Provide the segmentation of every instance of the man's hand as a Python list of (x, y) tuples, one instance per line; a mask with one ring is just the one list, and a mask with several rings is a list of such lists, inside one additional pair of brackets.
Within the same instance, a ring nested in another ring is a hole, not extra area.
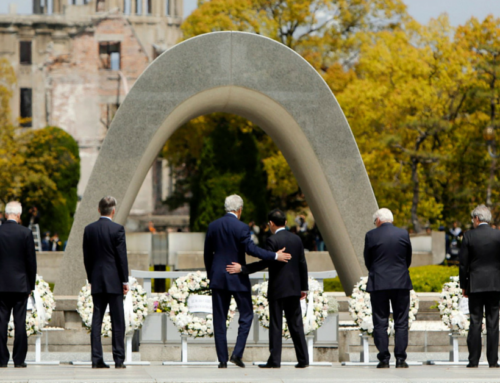
[(300, 300), (302, 300), (306, 298), (307, 296), (307, 292), (301, 292), (301, 295)]
[(123, 287), (123, 295), (126, 295), (129, 291), (129, 286), (128, 284), (124, 284)]
[(232, 264), (227, 266), (226, 269), (226, 270), (229, 274), (233, 274), (240, 273), (242, 268), (240, 264), (235, 262), (232, 262)]
[(278, 258), (277, 256), (277, 261), (283, 262), (287, 263), (290, 258), (291, 260), (291, 254), (287, 253), (284, 252), (286, 248), (283, 248), (277, 252)]
[(467, 290), (463, 289), (462, 290), (463, 297), (468, 298), (468, 294), (467, 296), (466, 291)]

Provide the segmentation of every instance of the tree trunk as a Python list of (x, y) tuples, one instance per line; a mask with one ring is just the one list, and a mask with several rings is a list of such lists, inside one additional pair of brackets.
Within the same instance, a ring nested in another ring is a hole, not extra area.
[(411, 163), (411, 168), (413, 187), (413, 194), (411, 212), (411, 219), (413, 226), (415, 232), (417, 233), (421, 232), (421, 227), (418, 218), (417, 212), (419, 201), (419, 185), (418, 168), (419, 160), (416, 158), (412, 158)]
[(492, 204), (492, 188), (494, 180), (496, 168), (496, 164), (497, 162), (496, 158), (493, 158), (491, 162), (490, 169), (490, 175), (487, 189), (486, 204), (487, 206), (491, 208)]

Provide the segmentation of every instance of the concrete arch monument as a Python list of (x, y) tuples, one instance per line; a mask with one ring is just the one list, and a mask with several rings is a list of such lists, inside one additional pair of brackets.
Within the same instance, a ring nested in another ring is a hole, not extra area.
[(176, 129), (191, 119), (201, 115), (217, 112), (228, 112), (248, 118), (266, 131), (284, 154), (304, 193), (320, 229), (346, 292), (350, 293), (353, 285), (366, 272), (363, 261), (364, 234), (373, 227), (372, 214), (377, 208), (377, 203), (350, 127), (336, 99), (322, 78), (301, 56), (278, 42), (258, 35), (238, 32), (218, 32), (195, 37), (171, 48), (154, 61), (136, 82), (116, 114), (102, 147), (75, 218), (55, 289), (57, 295), (77, 295), (85, 279), (82, 251), (83, 227), (98, 218), (97, 204), (104, 195), (113, 195), (119, 200), (115, 221), (124, 224), (138, 192), (151, 165), (166, 141)]

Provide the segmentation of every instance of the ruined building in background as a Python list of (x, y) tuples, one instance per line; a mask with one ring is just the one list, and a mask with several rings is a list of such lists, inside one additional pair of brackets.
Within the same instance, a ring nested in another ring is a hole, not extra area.
[[(10, 61), (17, 75), (17, 90), (14, 95), (11, 107), (14, 119), (26, 118), (25, 129), (38, 129), (49, 125), (61, 127), (72, 135), (79, 144), (81, 160), (81, 178), (78, 190), (79, 196), (83, 194), (101, 145), (115, 113), (128, 91), (148, 65), (161, 53), (178, 42), (181, 37), (180, 25), (182, 21), (183, 9), (182, 0), (33, 0), (33, 15), (19, 15), (15, 13), (15, 6), (11, 5), (11, 14), (0, 14), (0, 57), (5, 57)], [(147, 176), (131, 214), (140, 215), (152, 214), (160, 208), (161, 202), (169, 191), (169, 171), (163, 162), (157, 161)]]

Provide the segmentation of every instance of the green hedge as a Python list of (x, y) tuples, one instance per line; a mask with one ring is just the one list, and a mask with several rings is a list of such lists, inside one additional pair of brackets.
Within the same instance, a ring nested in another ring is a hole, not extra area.
[[(458, 276), (458, 266), (428, 265), (430, 266), (425, 266), (410, 268), (410, 275), (414, 288), (415, 292), (440, 292), (444, 283), (449, 281), (449, 276)], [(333, 279), (326, 279), (324, 282), (325, 291), (344, 291), (341, 283), (338, 277)]]

